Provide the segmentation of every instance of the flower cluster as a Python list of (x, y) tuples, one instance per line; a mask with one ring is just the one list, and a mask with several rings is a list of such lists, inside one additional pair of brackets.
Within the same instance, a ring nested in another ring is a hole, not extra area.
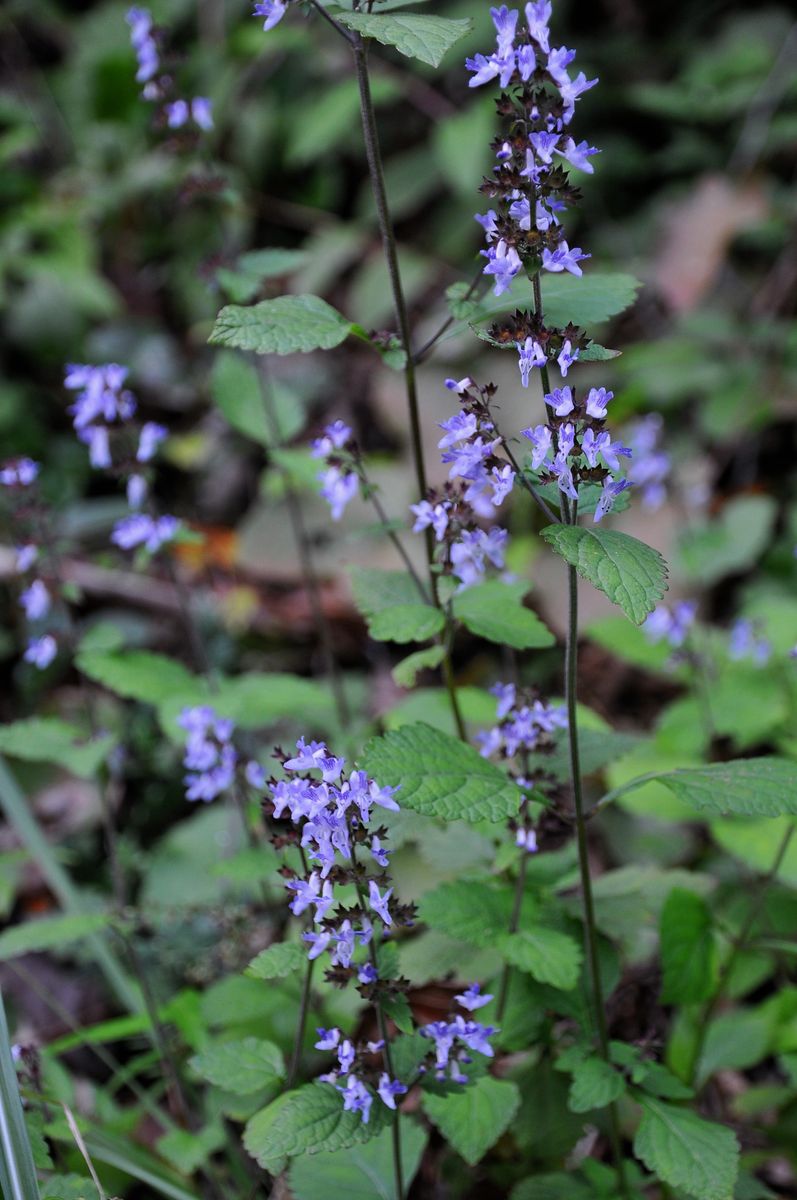
[(198, 130), (207, 131), (213, 128), (212, 101), (206, 97), (198, 96), (189, 101), (174, 95), (174, 80), (162, 66), (160, 51), (161, 32), (155, 27), (149, 10), (133, 6), (126, 14), (126, 21), (130, 28), (130, 38), (138, 63), (136, 79), (142, 85), (142, 95), (145, 100), (159, 104), (159, 119), (172, 131), (193, 125)]
[(628, 469), (627, 478), (640, 492), (643, 506), (651, 510), (659, 509), (666, 499), (666, 486), (672, 467), (670, 456), (660, 448), (663, 419), (659, 414), (650, 414), (632, 423), (624, 432), (634, 459)]
[(644, 632), (649, 641), (655, 644), (664, 640), (676, 650), (684, 645), (695, 620), (697, 609), (697, 603), (693, 601), (682, 601), (675, 604), (671, 610), (662, 605), (649, 614), (642, 626)]
[[(439, 1020), (420, 1028), (421, 1035), (433, 1041), (434, 1067), (437, 1079), (444, 1080), (448, 1074), (453, 1083), (466, 1084), (470, 1078), (461, 1068), (472, 1061), (472, 1051), (491, 1058), (495, 1053), (488, 1039), (499, 1031), (495, 1027), (486, 1025), (457, 1013), (450, 1020)], [(470, 1013), (493, 1001), (493, 995), (481, 993), (479, 984), (473, 984), (453, 999)]]
[(417, 532), (431, 528), (442, 551), (444, 570), (456, 578), (462, 588), (483, 580), (488, 564), (503, 569), (508, 533), (496, 525), (486, 531), (478, 526), (478, 519), (491, 520), (514, 486), (516, 472), (497, 452), (503, 444), (490, 417), (489, 402), (495, 391), (494, 384), (481, 387), (468, 377), (458, 381), (446, 379), (446, 387), (460, 397), (461, 411), (439, 425), (444, 433), (437, 446), (443, 451), (442, 462), (449, 466), (449, 481), (441, 491), (431, 489), (425, 499), (410, 507), (415, 519), (413, 530)]
[(128, 370), (117, 363), (99, 365), (69, 364), (66, 368), (64, 383), (66, 389), (77, 394), (69, 409), (78, 438), (88, 446), (91, 465), (97, 469), (111, 470), (125, 480), (127, 498), (132, 514), (117, 521), (110, 540), (122, 549), (127, 550), (143, 547), (152, 554), (176, 537), (182, 525), (176, 517), (167, 515), (155, 516), (140, 511), (150, 493), (146, 470), (169, 431), (164, 426), (150, 421), (137, 425), (133, 422), (137, 409), (135, 397), (125, 386)]
[(333, 520), (339, 520), (349, 502), (357, 495), (360, 481), (356, 466), (356, 451), (351, 428), (339, 419), (325, 427), (323, 435), (312, 443), (311, 451), (312, 457), (325, 460), (325, 469), (317, 475), (321, 485), (320, 494), (329, 503)]
[(253, 788), (260, 790), (265, 786), (265, 774), (260, 764), (253, 760), (244, 763), (240, 758), (233, 741), (236, 726), (232, 720), (220, 716), (211, 706), (203, 705), (183, 708), (178, 718), (178, 724), (186, 733), (183, 764), (187, 772), (184, 778), (187, 801), (211, 802), (238, 784), (238, 771), (242, 770), (245, 781)]
[(772, 643), (758, 631), (754, 622), (747, 618), (739, 618), (734, 623), (730, 632), (728, 652), (731, 659), (735, 661), (750, 660), (760, 666), (767, 665), (772, 655)]
[[(598, 150), (585, 142), (577, 143), (565, 132), (573, 118), (577, 99), (598, 80), (587, 80), (583, 72), (572, 79), (567, 69), (575, 57), (575, 51), (549, 45), (551, 4), (543, 0), (525, 5), (526, 26), (519, 26), (520, 12), (503, 7), (490, 9), (497, 35), (496, 50), (488, 56), (479, 54), (465, 62), (472, 75), (470, 87), (480, 86), (498, 78), (501, 87), (514, 89), (501, 95), (497, 107), (506, 124), (493, 146), (497, 161), (492, 180), (486, 180), (481, 190), (496, 201), (496, 207), (477, 217), (484, 229), (487, 241), (485, 274), (493, 278), (495, 295), (502, 295), (521, 271), (583, 274), (579, 263), (590, 256), (577, 247), (569, 247), (557, 215), (580, 198), (578, 190), (572, 187), (562, 162), (590, 174), (594, 170), (589, 160)], [(531, 330), (518, 344), (522, 366), (543, 366), (550, 355)], [(557, 352), (575, 358), (579, 349), (565, 338), (558, 341)]]
[(578, 485), (582, 482), (603, 484), (595, 509), (594, 520), (597, 524), (610, 511), (619, 495), (631, 486), (629, 480), (617, 478), (610, 473), (619, 470), (621, 457), (631, 458), (631, 450), (613, 439), (605, 427), (608, 405), (614, 394), (603, 388), (591, 388), (583, 398), (579, 399), (573, 387), (565, 386), (545, 395), (544, 400), (550, 411), (548, 422), (521, 431), (532, 444), (531, 469), (540, 473), (542, 482), (555, 480), (561, 492), (575, 501), (579, 499)]
[[(497, 700), (496, 725), (488, 730), (478, 732), (477, 739), (481, 745), (480, 753), (484, 757), (499, 756), (509, 763), (509, 773), (521, 789), (527, 792), (538, 784), (539, 780), (532, 778), (531, 754), (549, 754), (553, 748), (555, 731), (568, 727), (567, 713), (564, 706), (545, 704), (532, 689), (520, 689), (514, 684), (496, 683), (490, 690)], [(526, 797), (524, 795), (519, 816), (510, 822), (518, 846), (532, 854), (537, 850), (536, 834), (533, 827)]]
[(263, 30), (267, 32), (274, 27), (281, 21), (285, 14), (288, 6), (285, 0), (257, 0), (254, 7), (253, 15), (264, 18)]
[[(23, 457), (6, 462), (0, 469), (0, 486), (10, 507), (14, 527), (23, 536), (15, 548), (15, 572), (25, 584), (18, 599), (26, 619), (34, 628), (41, 626), (51, 612), (52, 598), (48, 586), (38, 574), (40, 551), (37, 541), (36, 530), (40, 522), (39, 504), (33, 490), (39, 475), (39, 464), (29, 458)], [(41, 671), (55, 659), (58, 648), (56, 639), (50, 631), (36, 632), (29, 638), (23, 658)]]

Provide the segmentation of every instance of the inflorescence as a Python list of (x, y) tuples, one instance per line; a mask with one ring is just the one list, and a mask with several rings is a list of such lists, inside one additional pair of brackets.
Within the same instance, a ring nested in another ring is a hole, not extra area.
[(175, 80), (162, 63), (161, 48), (164, 33), (154, 25), (150, 10), (133, 6), (126, 14), (126, 21), (130, 28), (130, 38), (138, 63), (136, 79), (142, 86), (142, 98), (158, 105), (158, 121), (172, 131), (185, 128), (207, 132), (213, 128), (212, 101), (208, 98), (200, 95), (188, 101), (175, 93)]

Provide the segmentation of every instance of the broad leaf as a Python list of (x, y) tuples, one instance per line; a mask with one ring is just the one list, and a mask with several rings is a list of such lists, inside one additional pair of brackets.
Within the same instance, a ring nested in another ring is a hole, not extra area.
[(264, 354), (272, 353), (281, 355), (337, 347), (353, 330), (353, 323), (319, 297), (311, 295), (289, 295), (265, 301), (250, 307), (226, 306), (219, 313), (209, 340), (213, 344)]
[[(580, 763), (582, 774), (586, 775), (601, 771), (639, 746), (642, 740), (636, 735), (606, 730), (579, 728)], [(553, 752), (545, 757), (545, 771), (562, 780), (569, 780), (571, 772), (568, 730), (561, 730), (556, 732)]]
[(190, 1066), (205, 1079), (219, 1088), (237, 1095), (247, 1095), (273, 1085), (284, 1076), (284, 1063), (281, 1051), (272, 1043), (252, 1036), (239, 1041), (218, 1042), (209, 1046), (190, 1060)]
[(646, 1166), (669, 1185), (682, 1189), (696, 1200), (732, 1200), (738, 1169), (739, 1147), (735, 1136), (730, 1129), (704, 1120), (688, 1109), (674, 1106), (649, 1096), (638, 1097), (643, 1108), (643, 1116), (634, 1141), (634, 1151)]
[(442, 661), (445, 655), (445, 648), (441, 645), (436, 645), (412, 653), (402, 660), (392, 669), (391, 674), (394, 681), (398, 686), (409, 689), (414, 686), (417, 676), (421, 671), (437, 667)]
[(360, 1114), (344, 1110), (342, 1097), (334, 1086), (324, 1083), (311, 1083), (284, 1094), (249, 1120), (244, 1133), (244, 1144), (248, 1152), (267, 1170), (287, 1157), (339, 1150), (375, 1137), (388, 1122), (392, 1114), (378, 1099), (373, 1104), (369, 1123), (364, 1126)]
[(662, 1000), (665, 1004), (690, 1004), (708, 999), (712, 994), (716, 980), (716, 952), (710, 912), (703, 899), (692, 891), (675, 888), (670, 893), (662, 909), (660, 929), (662, 967), (663, 971)]
[[(299, 1158), (292, 1163), (289, 1173), (290, 1191), (295, 1200), (329, 1200), (333, 1195), (349, 1200), (395, 1200), (391, 1130), (385, 1128), (376, 1138), (364, 1145), (356, 1145), (340, 1151)], [(402, 1174), (405, 1186), (408, 1190), (417, 1172), (427, 1140), (427, 1134), (416, 1122), (406, 1118), (400, 1118)]]
[(520, 792), (501, 770), (480, 756), (474, 748), (430, 726), (419, 723), (405, 726), (370, 741), (366, 746), (361, 767), (383, 786), (401, 786), (398, 803), (403, 807), (447, 820), (500, 821), (516, 813), (519, 807)]
[(654, 608), (666, 590), (667, 566), (659, 552), (633, 537), (618, 531), (560, 524), (549, 526), (542, 530), (542, 535), (559, 555), (614, 603), (619, 605), (630, 619), (639, 625)]
[(418, 604), (420, 600), (418, 589), (407, 573), (355, 566), (351, 568), (349, 573), (354, 601), (358, 611), (366, 617), (371, 617), (383, 611), (399, 606)]
[(0, 727), (0, 752), (29, 761), (52, 763), (82, 777), (92, 778), (106, 760), (115, 743), (115, 738), (109, 734), (101, 734), (89, 740), (84, 740), (79, 730), (68, 723), (54, 717), (31, 717)]
[(183, 664), (167, 656), (143, 650), (85, 651), (78, 653), (77, 666), (88, 677), (122, 697), (156, 705), (173, 693), (188, 691), (200, 683)]
[(384, 45), (392, 46), (405, 56), (418, 59), (434, 67), (438, 66), (449, 49), (470, 31), (472, 24), (470, 20), (452, 19), (443, 17), (404, 13), (397, 13), (393, 15), (346, 12), (337, 14), (337, 18), (342, 24), (368, 38), (372, 38)]
[(519, 1182), (510, 1192), (510, 1200), (595, 1200), (594, 1190), (574, 1176), (572, 1172), (556, 1172), (548, 1174), (535, 1175)]
[(413, 603), (397, 605), (391, 608), (386, 608), (368, 618), (368, 627), (371, 637), (379, 641), (391, 641), (402, 644), (429, 639), (441, 631), (445, 624), (445, 618), (440, 610), (428, 604)]
[[(605, 272), (589, 272), (579, 279), (565, 274), (552, 276), (543, 272), (542, 291), (545, 322), (547, 326), (564, 327), (570, 322), (578, 326), (590, 328), (622, 312), (633, 304), (642, 282), (627, 274)], [(491, 297), (469, 316), (471, 321), (483, 321), (518, 308), (533, 307), (535, 299), (530, 279), (517, 277), (513, 282), (511, 290), (500, 297)]]
[(273, 440), (267, 419), (261, 385), (257, 372), (252, 363), (237, 353), (222, 351), (216, 356), (211, 373), (210, 382), (211, 394), (214, 402), (231, 426), (243, 435), (264, 446), (269, 446)]
[(109, 916), (99, 913), (47, 917), (28, 921), (5, 930), (0, 936), (0, 961), (32, 952), (59, 949), (88, 936), (96, 933), (108, 924)]
[(767, 757), (762, 757), (707, 765), (703, 767), (683, 769), (659, 776), (659, 780), (680, 799), (702, 812), (773, 817), (797, 814), (797, 761)]
[(509, 645), (516, 649), (542, 648), (555, 644), (555, 637), (535, 614), (520, 604), (522, 596), (527, 589), (526, 584), (508, 585), (496, 580), (486, 582), (466, 589), (455, 595), (452, 604), (453, 615), (465, 624), (470, 631), (500, 645)]
[(424, 1093), (423, 1105), (426, 1114), (453, 1147), (471, 1166), (475, 1165), (508, 1128), (520, 1105), (520, 1094), (516, 1084), (506, 1080), (498, 1080), (488, 1075), (462, 1086), (457, 1091), (444, 1094)]
[(509, 963), (528, 973), (542, 983), (547, 983), (562, 990), (571, 990), (578, 984), (582, 955), (581, 947), (571, 937), (556, 930), (538, 925), (529, 928), (524, 926), (517, 932), (503, 935), (500, 941), (500, 950)]
[(488, 948), (502, 938), (506, 938), (513, 905), (512, 889), (502, 884), (486, 880), (472, 881), (459, 880), (443, 884), (422, 896), (419, 903), (419, 916), (423, 922), (455, 939), (477, 946)]
[(597, 1057), (589, 1057), (577, 1063), (573, 1070), (573, 1076), (569, 1095), (568, 1106), (572, 1112), (583, 1113), (605, 1107), (620, 1097), (625, 1092), (625, 1083), (623, 1077), (612, 1065)]
[(302, 969), (307, 960), (307, 953), (304, 947), (295, 943), (283, 943), (274, 944), (260, 952), (250, 963), (246, 970), (246, 974), (251, 977), (261, 979), (270, 979), (281, 978), (294, 974)]

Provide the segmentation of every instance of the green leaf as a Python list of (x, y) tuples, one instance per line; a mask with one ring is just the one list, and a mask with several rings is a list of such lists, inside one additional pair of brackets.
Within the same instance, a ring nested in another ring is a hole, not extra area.
[(82, 740), (80, 731), (68, 723), (54, 717), (31, 717), (0, 727), (0, 752), (25, 760), (52, 763), (82, 777), (90, 778), (95, 775), (115, 744), (115, 738), (109, 734), (100, 734), (90, 740)]
[(11, 1043), (2, 998), (0, 992), (0, 1118), (0, 1183), (4, 1200), (39, 1200), (40, 1196), (29, 1135), (26, 1126), (18, 1086), (17, 1074), (10, 1048)]
[(438, 609), (430, 605), (418, 603), (396, 605), (391, 608), (386, 608), (368, 618), (368, 627), (370, 635), (376, 641), (391, 641), (403, 644), (416, 641), (424, 641), (434, 636), (442, 630), (445, 624), (444, 614)]
[(698, 580), (706, 588), (729, 574), (741, 572), (752, 566), (769, 544), (772, 526), (777, 512), (776, 502), (771, 496), (755, 495), (735, 498), (726, 504), (718, 518), (702, 525), (690, 525), (681, 532), (678, 542), (678, 551), (682, 570), (690, 578)]
[[(546, 326), (563, 327), (570, 322), (581, 327), (590, 328), (624, 311), (634, 303), (641, 281), (627, 274), (607, 272), (589, 272), (580, 278), (563, 274), (554, 276), (544, 275), (542, 282), (543, 306)], [(513, 281), (511, 292), (497, 298), (492, 296), (469, 319), (479, 321), (491, 319), (516, 308), (535, 305), (531, 280), (525, 278)]]
[(542, 535), (559, 555), (576, 568), (577, 572), (619, 605), (631, 620), (639, 625), (655, 607), (666, 589), (667, 566), (659, 552), (633, 537), (615, 530), (563, 525), (551, 525), (542, 530)]
[(434, 67), (439, 65), (448, 50), (471, 30), (473, 21), (404, 13), (392, 15), (346, 12), (337, 14), (337, 18), (342, 24), (368, 38), (372, 38), (384, 45), (392, 46), (405, 56), (418, 59)]
[(369, 1141), (386, 1126), (391, 1117), (390, 1111), (382, 1103), (373, 1103), (369, 1124), (363, 1125), (360, 1114), (345, 1111), (340, 1093), (329, 1083), (311, 1083), (284, 1094), (250, 1119), (244, 1133), (244, 1146), (266, 1171), (286, 1157), (343, 1149), (354, 1144)]
[(246, 304), (256, 295), (263, 281), (292, 273), (307, 262), (308, 255), (305, 251), (293, 249), (275, 248), (248, 251), (238, 257), (233, 267), (220, 267), (216, 273), (217, 281), (234, 303)]
[(237, 1095), (247, 1095), (272, 1085), (284, 1077), (285, 1069), (282, 1054), (278, 1047), (271, 1042), (252, 1037), (239, 1041), (217, 1042), (190, 1059), (190, 1066), (205, 1079), (217, 1087)]
[(732, 1200), (738, 1165), (739, 1148), (736, 1138), (730, 1129), (704, 1120), (690, 1110), (671, 1105), (649, 1096), (639, 1096), (644, 1115), (634, 1139), (634, 1151), (646, 1166), (668, 1184), (682, 1189), (696, 1200)]
[(361, 766), (383, 786), (401, 786), (399, 804), (410, 809), (447, 820), (487, 821), (498, 822), (518, 812), (521, 793), (501, 770), (486, 760), (472, 747), (430, 726), (419, 723), (405, 726), (367, 742)]
[(245, 974), (253, 978), (262, 979), (284, 978), (301, 970), (307, 961), (305, 947), (295, 943), (276, 943), (262, 951), (252, 960), (246, 970)]
[(662, 910), (660, 927), (662, 967), (663, 971), (662, 1000), (665, 1004), (690, 1004), (708, 999), (712, 994), (716, 980), (716, 949), (713, 934), (711, 915), (703, 899), (692, 891), (676, 888), (670, 892)]
[(421, 671), (437, 667), (442, 661), (445, 655), (445, 648), (441, 645), (437, 645), (411, 653), (398, 663), (391, 671), (391, 675), (397, 686), (409, 689), (414, 686), (417, 676)]
[(531, 928), (521, 928), (518, 932), (502, 935), (499, 948), (508, 961), (519, 969), (530, 974), (540, 982), (547, 983), (562, 990), (571, 990), (578, 984), (582, 955), (581, 948), (571, 937), (548, 927), (538, 925)]
[(595, 1200), (594, 1191), (577, 1178), (570, 1172), (554, 1172), (549, 1174), (535, 1175), (519, 1182), (510, 1193), (510, 1200)]
[(272, 353), (281, 355), (337, 347), (352, 332), (353, 326), (350, 321), (319, 297), (311, 295), (289, 295), (258, 303), (252, 307), (225, 306), (217, 316), (209, 343), (264, 354)]
[(605, 1107), (620, 1097), (625, 1092), (625, 1083), (623, 1077), (612, 1065), (597, 1057), (589, 1057), (578, 1062), (573, 1069), (573, 1076), (569, 1095), (568, 1106), (572, 1112), (584, 1113)]
[(96, 1189), (91, 1180), (74, 1174), (64, 1175), (59, 1174), (49, 1177), (42, 1185), (44, 1192), (44, 1200), (93, 1200), (96, 1195)]
[[(579, 732), (580, 767), (583, 775), (593, 774), (600, 771), (640, 746), (642, 740), (637, 735), (617, 732), (612, 730), (601, 730), (582, 728)], [(569, 780), (571, 772), (568, 730), (560, 730), (555, 735), (553, 752), (545, 758), (545, 770), (560, 780)]]
[(555, 644), (555, 637), (535, 614), (523, 606), (520, 602), (527, 588), (526, 583), (506, 584), (493, 580), (465, 589), (454, 596), (452, 610), (455, 617), (464, 623), (470, 631), (490, 641), (518, 649), (542, 648)]
[(113, 651), (80, 651), (77, 657), (77, 664), (80, 670), (91, 679), (122, 697), (156, 705), (174, 693), (188, 691), (199, 682), (183, 664), (167, 656), (143, 650)]
[(488, 880), (470, 881), (458, 880), (443, 884), (422, 896), (419, 903), (419, 915), (421, 920), (432, 928), (447, 934), (452, 938), (481, 947), (491, 947), (501, 938), (506, 937), (513, 906), (513, 890), (502, 884)]
[(233, 352), (222, 351), (216, 356), (211, 373), (210, 388), (213, 401), (231, 426), (243, 435), (264, 446), (269, 446), (272, 440), (266, 415), (260, 381), (256, 370), (250, 361)]
[(110, 918), (104, 913), (46, 917), (20, 924), (5, 930), (0, 936), (0, 962), (27, 953), (57, 949), (96, 933), (107, 926)]
[(683, 769), (659, 776), (659, 780), (680, 799), (702, 812), (768, 817), (797, 815), (797, 765), (794, 761), (770, 757), (761, 757), (707, 765), (703, 767)]
[(368, 618), (391, 608), (419, 603), (419, 592), (413, 581), (406, 572), (390, 571), (380, 569), (355, 566), (349, 572), (353, 596), (356, 608), (363, 615)]
[[(369, 1143), (334, 1152), (299, 1158), (292, 1163), (289, 1173), (290, 1191), (295, 1200), (330, 1200), (331, 1196), (345, 1197), (345, 1200), (395, 1200), (391, 1130), (385, 1129)], [(404, 1117), (400, 1118), (402, 1175), (407, 1191), (417, 1172), (427, 1141), (427, 1133), (415, 1122)]]
[(516, 1083), (485, 1076), (454, 1091), (443, 1095), (430, 1092), (424, 1093), (423, 1106), (427, 1115), (451, 1145), (471, 1166), (475, 1165), (508, 1128), (520, 1105), (520, 1093)]

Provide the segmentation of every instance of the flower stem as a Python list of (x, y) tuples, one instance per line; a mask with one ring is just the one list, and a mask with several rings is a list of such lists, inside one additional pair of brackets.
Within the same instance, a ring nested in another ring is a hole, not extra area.
[[(513, 906), (508, 929), (509, 934), (517, 932), (519, 924), (520, 914), (526, 879), (529, 855), (525, 847), (522, 847), (522, 858), (516, 882)], [(507, 999), (511, 970), (510, 963), (505, 963), (501, 978), (499, 997), (496, 1013), (496, 1019), (499, 1023), (503, 1020)]]
[(305, 971), (292, 1056), (286, 1080), (286, 1089), (289, 1090), (294, 1086), (300, 1064), (311, 992), (314, 964), (314, 960), (307, 960)]

